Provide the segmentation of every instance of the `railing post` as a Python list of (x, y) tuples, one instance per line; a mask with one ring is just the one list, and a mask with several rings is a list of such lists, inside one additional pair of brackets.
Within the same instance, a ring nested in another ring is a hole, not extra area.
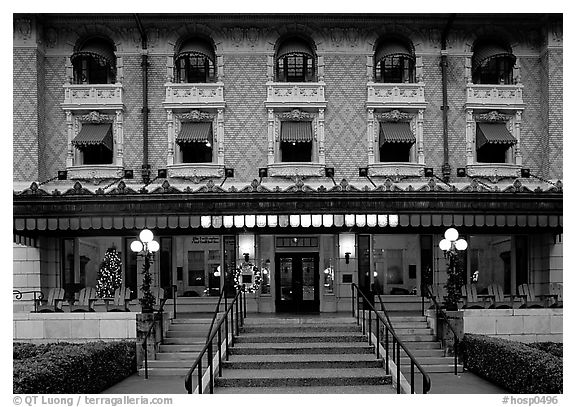
[(397, 346), (396, 355), (396, 360), (397, 380), (397, 394), (400, 394), (400, 362), (401, 358), (400, 351), (400, 345), (398, 341), (396, 341), (396, 348)]
[(360, 322), (360, 299), (359, 301), (360, 296), (359, 291), (356, 296), (356, 302), (357, 308), (356, 306), (357, 312), (357, 323), (359, 326)]
[(458, 347), (459, 339), (454, 334), (454, 374), (457, 375), (458, 373), (458, 365), (457, 367), (458, 361)]
[(247, 314), (246, 299), (246, 294), (245, 290), (243, 294), (244, 302), (244, 318), (245, 318)]
[(142, 345), (144, 350), (144, 356), (145, 374), (145, 379), (148, 379), (148, 365), (147, 346), (147, 335), (144, 340)]
[(364, 336), (366, 334), (365, 319), (365, 303), (363, 298), (362, 303), (362, 332)]
[(372, 307), (369, 307), (368, 325), (368, 341), (370, 346), (372, 344), (371, 335), (372, 332), (371, 321), (372, 318), (371, 317)]
[[(236, 335), (240, 334), (239, 333), (239, 310), (238, 297), (236, 297), (235, 306), (236, 304), (235, 310), (236, 314), (235, 323), (236, 331)], [(241, 297), (241, 292), (240, 295)]]
[(351, 296), (352, 310), (352, 316), (355, 317), (355, 305), (354, 301), (355, 297), (354, 292), (354, 287), (351, 283), (350, 288), (351, 286), (351, 292), (352, 298)]
[(177, 315), (177, 287), (176, 285), (172, 285), (173, 291), (173, 296), (172, 294), (173, 300), (173, 309), (174, 319), (176, 319)]
[(198, 365), (198, 393), (201, 394), (203, 393), (202, 373), (202, 359), (200, 358)]
[(164, 339), (163, 324), (163, 312), (161, 311), (158, 312), (160, 318), (158, 319), (160, 319), (159, 324), (160, 322), (160, 343), (162, 344)]
[(410, 372), (411, 382), (410, 381), (411, 394), (413, 394), (415, 393), (414, 386), (414, 363), (415, 362), (411, 361), (411, 368)]
[(218, 354), (219, 366), (218, 364), (219, 372), (219, 377), (223, 376), (222, 375), (222, 355), (221, 348), (222, 344), (221, 335), (221, 323), (218, 328)]
[(225, 358), (227, 362), (229, 359), (229, 343), (228, 338), (229, 334), (228, 325), (228, 313), (226, 310), (225, 317), (225, 324), (224, 322), (225, 328), (225, 335), (226, 349)]
[(232, 304), (230, 312), (230, 327), (231, 335), (230, 346), (234, 345), (233, 344), (234, 338), (234, 304)]
[(388, 374), (390, 373), (389, 366), (389, 358), (390, 354), (389, 349), (389, 339), (388, 328), (389, 327), (385, 326), (385, 345), (386, 355), (385, 359), (386, 369), (386, 374)]
[(378, 359), (380, 355), (379, 354), (380, 336), (380, 332), (379, 319), (377, 313), (375, 318), (376, 322), (376, 355)]
[(208, 349), (208, 365), (210, 372), (210, 380), (209, 384), (210, 394), (214, 394), (214, 387), (213, 366), (213, 340), (211, 340)]

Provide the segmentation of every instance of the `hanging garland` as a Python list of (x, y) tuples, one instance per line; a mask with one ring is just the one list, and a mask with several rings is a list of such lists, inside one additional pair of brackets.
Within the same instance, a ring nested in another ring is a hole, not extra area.
[[(245, 287), (245, 292), (253, 293), (257, 291), (261, 285), (262, 279), (261, 272), (259, 268), (254, 264), (245, 262), (241, 264), (235, 269), (234, 276), (234, 284), (237, 290), (242, 289), (243, 284)], [(244, 282), (244, 276), (251, 276), (250, 282)]]

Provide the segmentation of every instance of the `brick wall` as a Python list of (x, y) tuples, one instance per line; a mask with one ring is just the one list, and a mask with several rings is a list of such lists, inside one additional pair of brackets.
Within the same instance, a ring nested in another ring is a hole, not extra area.
[(547, 157), (550, 169), (548, 175), (551, 179), (563, 178), (563, 158), (562, 154), (563, 150), (563, 53), (562, 49), (554, 48), (548, 49), (548, 70), (547, 68), (548, 88), (547, 92), (548, 100), (548, 118), (548, 128), (549, 138), (548, 152)]
[(37, 55), (35, 49), (27, 48), (14, 48), (13, 55), (13, 138), (13, 160), (14, 164), (13, 181), (32, 181), (39, 179), (38, 144), (38, 122), (39, 118), (38, 105), (38, 84)]

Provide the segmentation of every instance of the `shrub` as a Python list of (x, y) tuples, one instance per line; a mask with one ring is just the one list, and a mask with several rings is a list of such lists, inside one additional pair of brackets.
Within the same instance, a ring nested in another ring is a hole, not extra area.
[(540, 350), (519, 342), (473, 334), (465, 334), (463, 340), (465, 366), (471, 371), (504, 388), (513, 393), (544, 394), (562, 393), (563, 367), (562, 359)]
[(534, 343), (528, 344), (531, 346), (551, 354), (557, 357), (562, 358), (563, 358), (563, 343), (547, 342), (536, 342), (538, 343)]
[(36, 345), (37, 349), (33, 349), (29, 344), (20, 344), (14, 347), (14, 354), (18, 353), (19, 358), (15, 357), (14, 364), (13, 392), (30, 394), (41, 393), (50, 393), (54, 394), (67, 393), (99, 393), (114, 384), (122, 380), (136, 371), (136, 346), (134, 342), (124, 341), (117, 342), (94, 342), (79, 344), (60, 343), (56, 344)]

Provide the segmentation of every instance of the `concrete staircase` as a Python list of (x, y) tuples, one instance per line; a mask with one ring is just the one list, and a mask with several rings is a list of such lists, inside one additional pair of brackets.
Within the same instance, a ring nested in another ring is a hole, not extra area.
[(216, 379), (215, 393), (257, 393), (261, 394), (278, 393), (395, 393), (390, 376), (385, 374), (382, 359), (376, 359), (372, 346), (368, 345), (367, 339), (356, 325), (351, 317), (271, 317), (264, 318), (247, 318), (241, 333), (237, 338), (228, 361), (223, 363), (223, 376)]
[[(160, 348), (155, 360), (148, 360), (148, 372), (149, 376), (177, 376), (182, 377), (182, 387), (184, 382), (183, 378), (190, 368), (205, 344), (206, 337), (211, 323), (212, 318), (194, 318), (184, 315), (173, 320), (168, 330), (165, 334), (164, 343), (160, 345)], [(139, 369), (139, 375), (144, 376), (144, 367)], [(203, 362), (206, 362), (206, 356)]]
[[(417, 360), (428, 373), (454, 373), (454, 360), (453, 356), (445, 356), (445, 350), (441, 348), (441, 343), (437, 340), (424, 316), (406, 314), (394, 315), (398, 313), (389, 313), (392, 325), (396, 333)], [(410, 360), (402, 350), (401, 370), (406, 377), (410, 371)], [(462, 372), (462, 366), (458, 365), (459, 372)]]

